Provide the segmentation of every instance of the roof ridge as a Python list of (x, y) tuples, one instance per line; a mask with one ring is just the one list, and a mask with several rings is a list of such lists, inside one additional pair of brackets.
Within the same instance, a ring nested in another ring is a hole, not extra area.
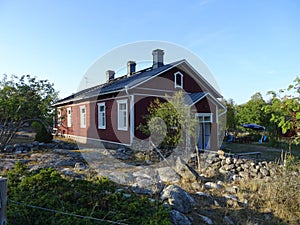
[[(100, 84), (84, 89), (72, 94), (69, 96), (64, 98), (57, 101), (54, 105), (61, 104), (68, 100), (71, 101), (81, 96), (84, 98), (85, 97), (90, 97), (120, 90), (132, 82), (133, 82), (134, 85), (140, 84), (139, 83), (148, 78), (154, 76), (159, 73), (160, 73), (169, 68), (185, 61), (184, 59), (177, 61), (163, 65), (157, 68), (153, 68), (153, 66), (142, 69), (134, 73), (129, 76), (126, 74), (122, 76), (116, 78), (108, 82), (107, 82)], [(97, 93), (95, 92), (98, 88), (100, 89)]]

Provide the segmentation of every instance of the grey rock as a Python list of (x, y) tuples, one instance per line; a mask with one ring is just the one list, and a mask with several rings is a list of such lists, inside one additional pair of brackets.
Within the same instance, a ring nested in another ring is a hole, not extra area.
[(161, 200), (167, 200), (168, 202), (172, 207), (174, 209), (182, 213), (187, 214), (185, 213), (190, 213), (195, 205), (195, 201), (194, 198), (180, 187), (176, 185), (171, 185), (164, 188), (164, 189), (161, 194)]
[(242, 177), (236, 174), (235, 173), (232, 177), (233, 182), (234, 181), (237, 181), (241, 179)]
[(215, 204), (214, 200), (212, 196), (203, 192), (196, 192), (196, 196), (197, 195), (199, 199), (202, 199), (209, 203), (211, 205), (215, 205)]
[(229, 157), (228, 156), (225, 160), (226, 164), (228, 164), (228, 165), (232, 163), (233, 163), (233, 159)]
[(164, 186), (164, 183), (159, 180), (159, 177), (157, 173), (151, 168), (145, 168), (143, 169), (132, 173), (132, 175), (134, 179), (134, 183), (132, 184), (133, 188), (132, 190), (137, 193), (140, 194), (144, 193), (150, 195), (154, 194), (159, 193), (161, 192)]
[(267, 169), (263, 167), (259, 169), (261, 170), (260, 171), (263, 176), (269, 176), (270, 175), (270, 171)]
[(249, 179), (250, 177), (250, 176), (249, 172), (244, 171), (240, 171), (242, 172), (239, 172), (239, 176), (245, 179)]
[(192, 223), (188, 217), (182, 213), (176, 210), (171, 210), (170, 212), (170, 216), (172, 224), (175, 225), (192, 225)]
[(237, 173), (238, 172), (242, 171), (242, 167), (238, 166), (236, 169)]
[(222, 167), (224, 169), (222, 170), (229, 171), (230, 171), (234, 169), (235, 167), (235, 165), (233, 164), (227, 164)]
[(258, 173), (258, 170), (254, 168), (251, 168), (250, 172), (256, 174)]
[(219, 155), (219, 157), (222, 161), (223, 160), (227, 158), (223, 155)]
[(238, 201), (238, 197), (234, 195), (230, 195), (226, 194), (223, 196), (227, 199), (232, 200), (237, 202)]
[(209, 225), (213, 225), (213, 222), (209, 217), (199, 214), (200, 219), (204, 222)]
[(218, 171), (222, 174), (226, 174), (227, 172), (228, 171), (223, 168), (225, 167), (220, 167)]
[(226, 192), (233, 193), (231, 194), (236, 194), (237, 193), (237, 189), (239, 189), (235, 186), (231, 186), (233, 187), (227, 187), (225, 188)]
[(72, 167), (74, 166), (76, 162), (71, 158), (60, 158), (58, 159), (53, 159), (52, 164), (53, 165), (56, 167), (66, 167), (70, 166)]
[(182, 178), (188, 180), (193, 181), (197, 179), (197, 172), (187, 165), (185, 161), (181, 158), (179, 156), (176, 160), (175, 164), (174, 169)]
[(208, 198), (212, 198), (211, 195), (208, 194), (204, 192), (199, 191), (195, 193), (195, 194), (199, 196)]
[(85, 170), (87, 168), (84, 163), (80, 162), (76, 162), (74, 168), (74, 169), (79, 170)]
[(35, 146), (39, 146), (39, 142), (37, 141), (35, 141), (31, 143)]
[(204, 185), (206, 189), (219, 189), (223, 188), (223, 186), (213, 182), (206, 182)]
[(170, 167), (161, 167), (163, 168), (158, 168), (157, 170), (158, 176), (160, 180), (166, 183), (176, 183), (180, 182), (180, 176)]
[(235, 225), (235, 224), (232, 219), (231, 217), (227, 216), (226, 215), (223, 219), (224, 223), (227, 225)]

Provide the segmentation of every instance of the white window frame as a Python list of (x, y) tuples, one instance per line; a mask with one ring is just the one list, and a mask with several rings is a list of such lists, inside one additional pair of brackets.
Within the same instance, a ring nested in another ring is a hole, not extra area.
[[(174, 87), (177, 88), (183, 88), (183, 74), (182, 73), (178, 71), (179, 72), (174, 73)], [(177, 77), (180, 76), (180, 80), (181, 81), (180, 84), (181, 82), (180, 86), (178, 83), (177, 85)]]
[[(126, 99), (122, 99), (124, 100), (117, 100), (118, 109), (118, 116), (117, 120), (118, 126), (118, 130), (127, 131), (128, 129), (128, 100)], [(119, 107), (123, 104), (125, 104), (126, 108), (121, 110), (121, 108)], [(125, 120), (125, 125), (124, 123)]]
[(72, 125), (72, 111), (71, 107), (68, 107), (67, 110), (67, 127), (71, 127)]
[[(86, 117), (87, 113), (86, 110), (86, 106), (84, 105), (85, 106), (80, 106), (80, 128), (86, 128), (86, 121), (87, 123)], [(84, 108), (85, 112), (83, 113), (82, 109), (83, 110)]]
[(57, 110), (57, 126), (61, 126), (61, 110), (59, 107)]
[[(199, 122), (204, 123), (213, 123), (213, 113), (196, 113), (196, 115), (195, 115), (199, 120)], [(208, 119), (208, 120), (205, 119), (209, 118)]]
[[(106, 109), (105, 102), (101, 102), (103, 103), (97, 103), (98, 107), (98, 129), (106, 129)], [(104, 107), (104, 111), (100, 111), (101, 107)]]

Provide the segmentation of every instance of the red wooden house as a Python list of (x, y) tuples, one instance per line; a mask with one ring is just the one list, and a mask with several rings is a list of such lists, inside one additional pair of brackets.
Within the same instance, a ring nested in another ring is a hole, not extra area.
[(199, 132), (198, 147), (201, 149), (217, 149), (221, 145), (218, 141), (218, 115), (219, 109), (226, 109), (219, 100), (222, 96), (210, 83), (201, 76), (201, 71), (196, 71), (185, 59), (165, 65), (163, 60), (164, 50), (157, 49), (152, 52), (153, 56), (153, 66), (136, 72), (136, 63), (130, 60), (127, 65), (127, 74), (121, 77), (115, 78), (115, 72), (110, 70), (106, 72), (107, 79), (106, 83), (86, 89), (60, 100), (53, 105), (57, 111), (57, 117), (55, 121), (55, 127), (59, 134), (72, 138), (82, 142), (102, 142), (119, 144), (130, 146), (137, 140), (146, 138), (136, 127), (143, 121), (143, 116), (148, 113), (147, 109), (150, 103), (156, 98), (163, 98), (166, 94), (171, 95), (181, 89), (185, 94), (186, 104), (192, 106), (196, 110), (195, 116), (199, 118)]

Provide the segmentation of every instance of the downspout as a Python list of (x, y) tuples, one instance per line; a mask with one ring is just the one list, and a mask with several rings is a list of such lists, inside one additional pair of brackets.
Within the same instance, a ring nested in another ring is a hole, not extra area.
[(226, 110), (217, 116), (219, 117), (227, 113), (227, 108), (225, 107), (224, 109)]

